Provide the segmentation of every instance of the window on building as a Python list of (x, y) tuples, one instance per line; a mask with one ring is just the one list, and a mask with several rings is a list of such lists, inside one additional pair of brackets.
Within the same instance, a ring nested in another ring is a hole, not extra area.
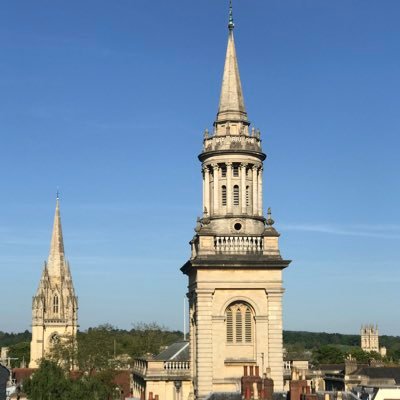
[(250, 199), (249, 194), (250, 196), (249, 190), (249, 186), (246, 186), (246, 206), (249, 206), (250, 204)]
[(229, 306), (226, 312), (226, 337), (227, 343), (233, 344), (236, 343), (253, 343), (253, 316), (251, 308), (247, 304), (241, 303), (234, 303), (233, 305)]
[(221, 202), (222, 206), (226, 206), (227, 202), (227, 192), (226, 187), (224, 184), (222, 187), (221, 193), (222, 199), (221, 199), (222, 201)]
[(59, 299), (57, 295), (55, 295), (53, 299), (53, 313), (58, 314), (59, 310)]
[(227, 170), (226, 166), (222, 166), (221, 171), (221, 175), (224, 179), (225, 176), (226, 178)]
[(239, 166), (236, 164), (237, 165), (233, 165), (233, 177), (239, 177)]
[(233, 204), (236, 206), (240, 205), (239, 204), (239, 186), (237, 185), (236, 184), (233, 188)]
[(233, 343), (233, 316), (232, 311), (229, 307), (226, 314), (227, 332), (227, 342), (229, 343)]

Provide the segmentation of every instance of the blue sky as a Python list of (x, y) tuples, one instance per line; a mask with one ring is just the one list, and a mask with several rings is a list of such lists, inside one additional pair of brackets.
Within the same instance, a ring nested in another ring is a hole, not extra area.
[[(84, 1), (3, 2), (0, 8), (0, 195), (0, 260), (2, 291), (0, 330), (19, 331), (30, 327), (32, 302), (49, 246), (57, 185), (61, 192), (61, 208), (66, 249), (79, 299), (81, 329), (107, 322), (126, 329), (139, 321), (156, 321), (168, 327), (181, 329), (186, 277), (178, 270), (189, 257), (189, 242), (201, 207), (201, 173), (197, 155), (201, 149), (203, 129), (211, 127), (217, 108), (227, 36), (227, 1), (92, 0)], [(399, 1), (345, 0), (234, 0), (235, 36), (245, 100), (250, 119), (261, 129), (264, 150), (268, 155), (264, 170), (264, 207), (271, 206), (277, 229), (281, 232), (281, 254), (294, 261), (285, 272), (284, 329), (356, 333), (362, 323), (379, 323), (381, 333), (400, 335), (397, 311), (400, 300), (399, 248), (400, 244), (399, 134), (400, 128), (400, 48)]]

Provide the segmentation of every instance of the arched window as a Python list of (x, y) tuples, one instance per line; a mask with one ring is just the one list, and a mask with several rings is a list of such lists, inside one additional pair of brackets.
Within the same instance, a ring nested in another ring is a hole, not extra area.
[(227, 192), (225, 184), (224, 186), (223, 184), (221, 192), (222, 200), (221, 202), (222, 206), (226, 206), (227, 202)]
[(238, 302), (233, 304), (227, 308), (226, 313), (226, 337), (227, 343), (231, 344), (238, 343), (244, 343), (248, 344), (253, 342), (253, 316), (251, 308), (247, 304)]
[(237, 185), (236, 184), (233, 188), (233, 204), (236, 206), (240, 205), (239, 204), (239, 186)]
[(57, 295), (55, 295), (53, 299), (53, 312), (54, 314), (58, 314), (59, 310), (59, 299)]

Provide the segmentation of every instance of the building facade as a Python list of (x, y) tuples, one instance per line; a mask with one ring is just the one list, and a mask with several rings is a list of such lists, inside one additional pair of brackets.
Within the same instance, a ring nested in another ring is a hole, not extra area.
[(202, 153), (198, 156), (202, 164), (203, 188), (203, 216), (198, 219), (194, 237), (191, 242), (191, 257), (181, 269), (189, 278), (188, 292), (190, 317), (190, 347), (191, 373), (195, 398), (202, 399), (212, 392), (236, 392), (240, 390), (240, 382), (244, 365), (258, 365), (263, 373), (268, 373), (273, 380), (276, 392), (283, 389), (282, 302), (283, 290), (282, 283), (282, 271), (291, 263), (281, 257), (278, 243), (279, 233), (274, 229), (270, 209), (266, 218), (263, 211), (263, 163), (267, 156), (262, 151), (260, 130), (251, 128), (244, 102), (233, 33), (234, 27), (231, 8), (230, 12), (228, 41), (219, 107), (212, 133), (205, 130)]
[(75, 294), (69, 264), (65, 257), (60, 213), (59, 200), (57, 196), (53, 229), (48, 260), (44, 265), (42, 274), (36, 294), (33, 298), (32, 305), (32, 332), (30, 368), (37, 368), (39, 361), (47, 355), (53, 344), (68, 336), (74, 340), (76, 336), (78, 320), (77, 314), (78, 306), (78, 300)]

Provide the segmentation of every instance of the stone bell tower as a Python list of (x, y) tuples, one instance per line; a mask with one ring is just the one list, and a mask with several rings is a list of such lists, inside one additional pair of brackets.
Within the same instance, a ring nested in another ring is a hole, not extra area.
[(270, 209), (266, 219), (263, 212), (263, 163), (267, 156), (262, 152), (260, 131), (250, 126), (244, 102), (234, 41), (234, 27), (231, 5), (230, 9), (228, 41), (219, 107), (212, 133), (206, 130), (204, 134), (203, 151), (198, 157), (202, 164), (203, 184), (203, 216), (198, 219), (194, 237), (191, 242), (192, 257), (181, 269), (188, 277), (189, 281), (191, 370), (196, 399), (203, 399), (211, 392), (230, 392), (239, 390), (244, 366), (259, 366), (262, 372), (268, 372), (273, 380), (276, 392), (283, 389), (282, 302), (282, 270), (291, 263), (281, 257), (278, 243), (279, 233), (274, 229)]
[(32, 332), (30, 368), (37, 368), (40, 360), (45, 358), (53, 343), (57, 342), (66, 336), (76, 338), (78, 323), (77, 319), (78, 299), (75, 295), (69, 264), (65, 257), (58, 196), (57, 196), (54, 222), (49, 255), (47, 263), (45, 262), (42, 274), (36, 294), (33, 298), (32, 305)]

